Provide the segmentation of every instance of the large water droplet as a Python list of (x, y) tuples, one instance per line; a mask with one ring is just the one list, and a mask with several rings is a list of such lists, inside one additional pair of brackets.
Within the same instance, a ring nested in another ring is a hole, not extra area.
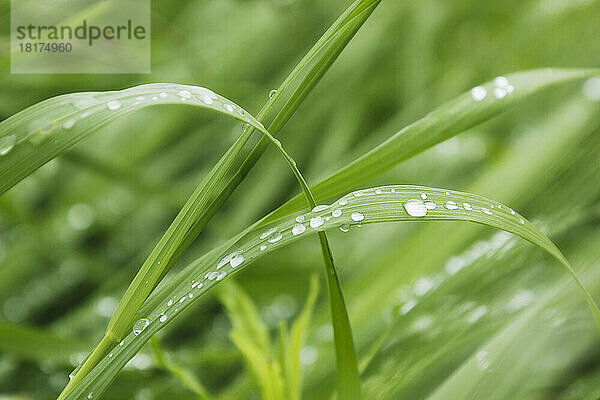
[(317, 228), (323, 225), (324, 223), (324, 222), (323, 218), (319, 216), (316, 216), (310, 219), (310, 226), (313, 228)]
[(278, 92), (278, 90), (276, 89), (274, 89), (269, 92), (269, 98), (272, 99)]
[(120, 101), (114, 100), (113, 101), (109, 101), (107, 104), (107, 108), (110, 110), (114, 111), (120, 109), (122, 105)]
[(232, 268), (235, 268), (244, 262), (245, 259), (243, 255), (238, 255), (240, 254), (236, 255), (231, 259), (230, 264)]
[(302, 224), (296, 224), (292, 229), (292, 233), (295, 237), (295, 235), (299, 235), (306, 231), (306, 227)]
[(364, 220), (365, 217), (364, 217), (363, 213), (359, 212), (353, 212), (351, 215), (351, 219), (356, 222), (358, 222)]
[(0, 138), (0, 156), (9, 153), (13, 148), (16, 143), (16, 136), (14, 135), (9, 135)]
[(424, 217), (427, 213), (427, 208), (422, 200), (416, 199), (410, 199), (403, 204), (404, 208), (408, 214), (414, 217)]
[(133, 331), (134, 335), (139, 335), (150, 323), (149, 319), (143, 318), (135, 322), (133, 326)]
[(478, 102), (484, 100), (487, 95), (487, 91), (485, 87), (481, 86), (477, 86), (471, 90), (471, 95), (473, 99), (474, 100)]

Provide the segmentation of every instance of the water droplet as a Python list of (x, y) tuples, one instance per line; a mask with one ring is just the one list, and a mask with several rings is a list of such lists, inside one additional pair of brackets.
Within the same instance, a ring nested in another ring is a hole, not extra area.
[(75, 122), (75, 119), (68, 119), (68, 120), (64, 122), (62, 126), (63, 128), (63, 129), (67, 130), (74, 126)]
[(172, 306), (173, 302), (173, 300), (172, 299), (168, 301), (167, 305), (168, 307)]
[(114, 100), (107, 103), (107, 108), (112, 111), (114, 111), (120, 109), (122, 105), (120, 101), (119, 101)]
[(87, 396), (87, 399), (92, 399), (93, 397), (93, 393), (90, 392)]
[(111, 358), (113, 357), (113, 353), (109, 353), (108, 357)]
[(274, 89), (269, 92), (269, 98), (272, 99), (278, 92), (278, 90), (276, 89)]
[(468, 203), (463, 203), (463, 208), (468, 211), (471, 211), (472, 210), (472, 206)]
[(433, 201), (427, 201), (424, 203), (427, 210), (432, 210), (436, 208), (437, 206), (435, 202)]
[(16, 143), (16, 136), (14, 135), (10, 135), (0, 138), (0, 156), (9, 153), (13, 148)]
[(263, 240), (270, 236), (277, 231), (277, 228), (272, 228), (264, 232), (260, 235), (260, 239)]
[(521, 218), (520, 217), (519, 221), (522, 225), (523, 224), (526, 222)]
[(306, 227), (302, 224), (296, 224), (292, 229), (292, 233), (295, 237), (295, 235), (299, 235), (306, 231)]
[(435, 283), (432, 279), (428, 278), (419, 278), (415, 283), (414, 287), (414, 291), (415, 295), (420, 296), (422, 296), (429, 292), (429, 291), (435, 287)]
[(149, 319), (143, 318), (135, 322), (133, 326), (133, 331), (134, 335), (139, 335), (150, 323)]
[(143, 96), (137, 96), (136, 99), (137, 101), (141, 101), (145, 100), (145, 97)]
[(277, 242), (282, 239), (282, 234), (278, 232), (274, 236), (269, 239), (268, 240), (269, 243), (273, 243)]
[(178, 92), (178, 95), (183, 98), (188, 99), (186, 98), (191, 98), (191, 93), (187, 90), (182, 90)]
[(216, 278), (216, 281), (220, 281), (224, 279), (226, 276), (227, 274), (228, 273), (224, 271), (219, 273), (218, 274)]
[(497, 99), (501, 99), (505, 97), (507, 94), (507, 89), (498, 87), (494, 89), (494, 95)]
[(359, 197), (363, 196), (364, 194), (364, 192), (360, 190), (358, 191), (356, 191), (352, 193), (353, 196), (358, 198)]
[(319, 205), (315, 206), (312, 210), (312, 212), (318, 212), (328, 208), (330, 206), (326, 205)]
[(209, 280), (215, 280), (219, 274), (218, 272), (214, 271), (210, 272), (209, 272), (204, 276)]
[(296, 222), (301, 223), (305, 222), (305, 216), (303, 215), (299, 215), (295, 218)]
[(511, 208), (509, 208), (511, 214), (514, 215), (517, 213)]
[(487, 95), (487, 91), (485, 87), (481, 86), (477, 86), (471, 90), (471, 95), (473, 99), (474, 100), (478, 102), (484, 100)]
[(342, 214), (343, 213), (341, 209), (336, 209), (334, 210), (333, 210), (331, 214), (332, 214), (333, 217), (337, 217), (336, 218), (341, 216)]
[(345, 233), (349, 231), (350, 229), (350, 225), (348, 224), (342, 224), (339, 229), (343, 232)]
[(592, 77), (585, 82), (583, 88), (583, 92), (586, 98), (592, 101), (600, 101), (600, 77)]
[(454, 210), (458, 209), (458, 208), (457, 204), (453, 201), (447, 201), (445, 204), (445, 208), (449, 210)]
[(478, 367), (481, 371), (485, 371), (489, 368), (491, 364), (488, 358), (488, 352), (486, 351), (479, 351), (476, 355), (476, 359)]
[(424, 200), (427, 199), (427, 194), (423, 193), (419, 196)]
[(165, 98), (169, 95), (165, 92), (161, 92), (159, 95), (160, 98)]
[(181, 303), (183, 303), (187, 298), (188, 297), (184, 296), (178, 301)]
[(233, 253), (226, 256), (219, 261), (217, 265), (217, 269), (219, 269), (223, 267), (225, 265), (229, 263), (231, 259), (235, 256), (235, 253)]
[(348, 204), (348, 201), (345, 199), (340, 199), (338, 202), (338, 203), (340, 206), (344, 206)]
[(124, 344), (124, 340), (122, 340), (119, 344), (119, 346), (123, 346)]
[(316, 216), (310, 219), (310, 226), (313, 228), (317, 228), (323, 225), (324, 223), (324, 222), (323, 218), (319, 216)]
[(163, 323), (168, 319), (168, 316), (165, 314), (164, 314), (160, 316), (159, 319), (160, 322)]
[(260, 247), (260, 251), (263, 251), (267, 249), (267, 246), (265, 245), (261, 245)]
[(229, 112), (233, 112), (234, 110), (234, 106), (230, 104), (224, 104), (224, 108)]
[(192, 299), (193, 298), (193, 294), (191, 293), (189, 293), (188, 296), (188, 298)]
[(481, 211), (486, 214), (489, 215), (493, 215), (493, 214), (489, 209), (485, 208), (481, 208)]
[(383, 193), (384, 192), (380, 189), (376, 189), (375, 192), (375, 194), (379, 195)]
[(408, 214), (414, 217), (424, 217), (427, 213), (427, 208), (422, 200), (416, 199), (410, 199), (403, 204), (404, 208)]
[(514, 91), (514, 86), (510, 85), (509, 85), (505, 88), (508, 94), (509, 93), (513, 93)]
[(364, 220), (365, 217), (364, 217), (363, 213), (359, 212), (353, 212), (351, 215), (351, 219), (356, 222), (358, 222)]
[(499, 76), (495, 78), (494, 82), (496, 86), (501, 87), (505, 87), (509, 85), (509, 82), (507, 78), (503, 76)]
[(213, 99), (210, 96), (206, 95), (202, 95), (200, 98), (202, 102), (208, 105), (212, 104), (213, 103)]
[(235, 268), (244, 262), (245, 259), (243, 255), (237, 254), (239, 255), (236, 255), (231, 259), (230, 264), (232, 268)]

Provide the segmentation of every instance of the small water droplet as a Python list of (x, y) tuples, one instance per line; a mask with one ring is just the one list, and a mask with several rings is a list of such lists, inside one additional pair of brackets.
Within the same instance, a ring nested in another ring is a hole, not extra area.
[(364, 194), (364, 192), (360, 190), (358, 191), (356, 191), (352, 193), (353, 196), (358, 198), (359, 197), (363, 196)]
[(476, 354), (476, 358), (478, 367), (481, 371), (485, 371), (489, 368), (491, 364), (488, 358), (488, 352), (486, 351), (480, 351)]
[(306, 227), (302, 224), (296, 224), (292, 229), (292, 233), (294, 236), (302, 234), (304, 231), (305, 233)]
[(0, 138), (0, 156), (4, 155), (10, 152), (13, 148), (16, 143), (16, 136), (14, 135), (9, 135)]
[(509, 208), (511, 214), (514, 215), (517, 213), (511, 208)]
[(337, 217), (336, 218), (341, 216), (342, 214), (343, 213), (341, 209), (336, 209), (334, 210), (333, 210), (331, 214), (332, 214), (333, 217)]
[(191, 93), (187, 90), (182, 90), (178, 92), (178, 95), (183, 98), (188, 99), (186, 98), (191, 98)]
[(505, 97), (507, 94), (507, 89), (498, 87), (494, 89), (494, 95), (497, 99), (501, 99)]
[(379, 195), (383, 193), (382, 189), (376, 189), (375, 192), (375, 194)]
[(324, 223), (324, 222), (323, 218), (319, 216), (316, 216), (310, 219), (310, 226), (313, 228), (317, 228), (323, 225)]
[(318, 212), (328, 208), (330, 206), (326, 205), (319, 205), (315, 206), (312, 210), (312, 212)]
[(423, 198), (423, 200), (427, 199), (427, 195), (426, 193), (422, 193), (420, 196), (422, 200)]
[(219, 269), (230, 262), (230, 261), (235, 255), (235, 253), (233, 253), (226, 256), (219, 261), (217, 265), (217, 269)]
[(277, 228), (272, 228), (264, 232), (260, 235), (260, 239), (263, 240), (270, 236), (277, 231)]
[(471, 211), (472, 210), (472, 206), (468, 203), (463, 203), (463, 208), (468, 211)]
[(338, 202), (338, 203), (340, 206), (344, 206), (348, 204), (348, 201), (345, 199), (340, 199)]
[(188, 298), (192, 299), (193, 298), (193, 294), (191, 293), (189, 293), (188, 296)]
[(75, 119), (68, 119), (68, 120), (64, 122), (62, 126), (63, 128), (63, 129), (67, 130), (74, 126), (75, 122)]
[(485, 208), (481, 208), (481, 211), (486, 214), (489, 215), (493, 215), (493, 214), (489, 209)]
[(133, 331), (134, 335), (139, 335), (150, 323), (150, 321), (148, 319), (144, 318), (137, 320), (136, 322), (133, 326)]
[(93, 397), (93, 393), (90, 392), (87, 396), (87, 399), (92, 399)]
[(186, 296), (182, 296), (184, 297), (180, 298), (179, 302), (182, 303), (188, 298)]
[(269, 92), (269, 98), (272, 99), (278, 92), (278, 90), (276, 89), (274, 89)]
[(168, 301), (167, 305), (168, 307), (172, 306), (173, 302), (173, 300), (172, 299)]
[(445, 208), (449, 210), (454, 210), (458, 209), (458, 208), (457, 204), (453, 201), (447, 201), (445, 204)]
[(359, 212), (353, 212), (351, 215), (351, 219), (356, 222), (358, 222), (364, 220), (365, 217), (364, 217), (363, 213)]
[(267, 246), (265, 245), (261, 245), (260, 247), (260, 251), (263, 251), (267, 249)]
[(275, 243), (282, 239), (282, 234), (278, 232), (275, 235), (269, 239), (268, 240), (269, 243)]
[(339, 229), (343, 232), (345, 233), (349, 231), (350, 229), (350, 225), (348, 224), (342, 224)]
[(124, 340), (122, 340), (119, 344), (119, 346), (123, 346), (124, 344)]
[(108, 357), (111, 358), (113, 357), (113, 353), (109, 353)]
[(211, 105), (213, 103), (213, 99), (210, 96), (206, 95), (202, 95), (200, 98), (202, 102), (208, 105)]
[(477, 86), (471, 90), (471, 95), (473, 99), (474, 100), (478, 102), (484, 100), (487, 95), (487, 90), (485, 87), (481, 86)]
[(595, 101), (600, 101), (600, 77), (592, 77), (585, 82), (583, 87), (583, 91), (584, 95), (588, 100)]
[(160, 316), (159, 320), (162, 324), (163, 323), (168, 319), (168, 316), (165, 314), (164, 314)]
[(161, 92), (159, 95), (160, 98), (165, 98), (169, 95), (165, 92)]
[(410, 199), (403, 204), (404, 208), (408, 214), (414, 217), (424, 217), (427, 213), (427, 208), (422, 200), (416, 199)]
[(301, 223), (305, 222), (305, 216), (303, 215), (299, 215), (295, 218), (296, 222)]
[(224, 108), (229, 112), (233, 112), (234, 110), (234, 106), (230, 104), (224, 104)]
[(231, 259), (230, 264), (232, 268), (235, 268), (244, 262), (245, 259), (243, 255), (237, 254)]
[(520, 217), (519, 221), (521, 224), (525, 224), (525, 221), (521, 218)]
[(505, 87), (509, 85), (509, 82), (507, 78), (503, 76), (499, 76), (495, 78), (494, 82), (496, 86), (501, 87)]
[(428, 210), (432, 210), (436, 208), (437, 206), (437, 204), (433, 201), (428, 201), (424, 202), (425, 206), (427, 209)]
[(228, 272), (223, 271), (219, 273), (218, 274), (216, 278), (216, 281), (220, 281), (224, 279), (226, 277), (227, 273)]
[(107, 104), (107, 108), (112, 111), (114, 111), (120, 109), (122, 105), (120, 101), (114, 100), (113, 101), (109, 101)]

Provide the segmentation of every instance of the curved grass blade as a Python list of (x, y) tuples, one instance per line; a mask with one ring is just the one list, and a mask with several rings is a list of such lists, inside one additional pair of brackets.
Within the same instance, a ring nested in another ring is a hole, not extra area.
[[(326, 199), (353, 188), (371, 178), (377, 176), (403, 161), (431, 147), (508, 110), (513, 105), (544, 89), (557, 85), (583, 79), (600, 74), (599, 69), (570, 69), (548, 68), (513, 73), (483, 84), (445, 103), (424, 117), (402, 129), (387, 140), (311, 188), (312, 192), (318, 200)], [(273, 221), (277, 218), (302, 209), (302, 197), (296, 196), (270, 215), (266, 221)]]
[(159, 291), (160, 299), (153, 300), (157, 305), (144, 316), (149, 322), (146, 328), (137, 334), (130, 333), (120, 345), (115, 346), (109, 356), (100, 361), (98, 365), (66, 398), (75, 399), (91, 394), (93, 396), (102, 392), (125, 364), (154, 334), (179, 315), (199, 297), (227, 277), (243, 269), (262, 256), (313, 233), (338, 227), (345, 231), (356, 225), (402, 221), (466, 221), (498, 228), (515, 234), (544, 249), (564, 265), (583, 291), (600, 330), (600, 313), (593, 300), (561, 252), (542, 232), (511, 208), (481, 196), (454, 191), (417, 186), (393, 185), (356, 191), (341, 198), (329, 206), (297, 216), (291, 215), (262, 231), (248, 234), (231, 248), (228, 255), (219, 260), (215, 253), (203, 258), (201, 263), (193, 263), (178, 274), (179, 285), (168, 292)]

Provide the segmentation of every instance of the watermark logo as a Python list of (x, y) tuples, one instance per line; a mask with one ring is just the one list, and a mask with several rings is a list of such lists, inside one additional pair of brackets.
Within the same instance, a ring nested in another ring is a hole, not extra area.
[(11, 0), (11, 73), (150, 73), (150, 0)]

